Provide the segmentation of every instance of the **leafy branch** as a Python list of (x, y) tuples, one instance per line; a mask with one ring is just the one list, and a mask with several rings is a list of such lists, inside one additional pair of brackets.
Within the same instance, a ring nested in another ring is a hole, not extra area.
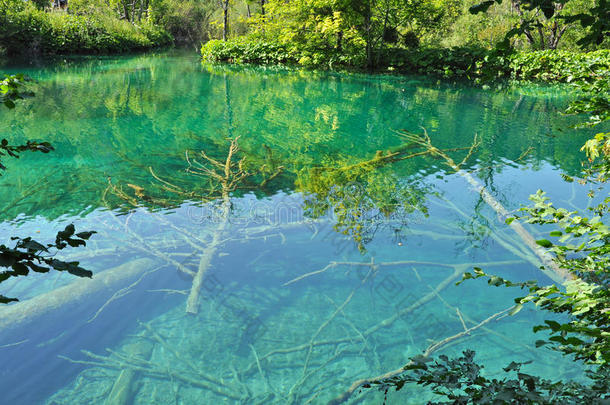
[[(39, 273), (46, 273), (53, 269), (59, 271), (66, 271), (71, 274), (80, 277), (92, 277), (92, 272), (81, 267), (77, 261), (69, 262), (53, 258), (54, 253), (69, 246), (73, 247), (86, 246), (86, 241), (96, 232), (92, 231), (76, 233), (74, 225), (70, 224), (62, 231), (58, 232), (54, 243), (43, 244), (29, 237), (24, 238), (12, 237), (11, 240), (16, 241), (15, 246), (11, 248), (4, 245), (0, 245), (0, 267), (10, 268), (11, 269), (0, 272), (0, 283), (12, 277), (25, 276), (31, 271)], [(16, 298), (10, 298), (0, 295), (0, 302), (3, 304), (19, 300)]]
[[(22, 90), (22, 87), (30, 80), (20, 73), (16, 75), (6, 75), (0, 82), (0, 103), (4, 104), (7, 108), (12, 109), (15, 107), (15, 101), (23, 98), (27, 96), (33, 96), (32, 92)], [(41, 143), (29, 141), (24, 145), (11, 146), (5, 138), (0, 141), (0, 176), (2, 170), (6, 170), (6, 167), (2, 164), (1, 159), (4, 156), (8, 156), (18, 158), (20, 152), (27, 151), (38, 151), (47, 153), (55, 149), (47, 142), (41, 142)]]
[(18, 74), (14, 75), (4, 75), (4, 78), (0, 82), (0, 102), (4, 104), (7, 108), (12, 109), (15, 107), (15, 101), (28, 96), (33, 96), (33, 93), (28, 91), (23, 91), (22, 88), (30, 79), (22, 74)]
[(2, 170), (6, 170), (6, 167), (2, 164), (1, 159), (4, 156), (8, 156), (16, 158), (19, 158), (19, 153), (26, 151), (38, 151), (43, 153), (47, 153), (55, 149), (47, 142), (42, 142), (40, 143), (31, 141), (27, 141), (26, 144), (14, 146), (15, 145), (10, 145), (6, 139), (2, 139), (0, 142), (0, 177), (2, 174)]
[(521, 372), (521, 367), (531, 362), (512, 362), (502, 370), (506, 373), (515, 373), (514, 377), (506, 377), (499, 379), (491, 379), (484, 376), (481, 371), (484, 367), (474, 361), (475, 352), (467, 349), (460, 357), (451, 359), (444, 355), (439, 355), (437, 360), (422, 357), (414, 359), (411, 364), (405, 367), (407, 374), (373, 382), (387, 392), (392, 386), (398, 390), (402, 389), (406, 382), (410, 382), (425, 386), (430, 386), (435, 394), (447, 398), (447, 402), (439, 401), (435, 404), (477, 404), (506, 403), (551, 405), (560, 403), (565, 404), (599, 404), (601, 396), (607, 398), (608, 382), (607, 375), (596, 375), (597, 384), (588, 386), (574, 382), (556, 382)]
[[(64, 230), (57, 233), (54, 243), (44, 245), (28, 237), (24, 238), (12, 237), (11, 240), (16, 241), (14, 247), (9, 247), (4, 244), (0, 245), (0, 267), (11, 269), (0, 272), (0, 283), (12, 277), (25, 276), (31, 272), (46, 273), (53, 269), (59, 271), (65, 271), (79, 277), (92, 277), (92, 272), (81, 267), (77, 261), (67, 262), (53, 258), (55, 252), (70, 246), (74, 247), (85, 246), (88, 239), (96, 232), (91, 231), (76, 233), (74, 225), (70, 224)], [(14, 101), (34, 94), (20, 89), (28, 80), (23, 74), (7, 75), (0, 83), (0, 100), (7, 108), (12, 109), (16, 106)], [(48, 141), (40, 143), (29, 141), (24, 145), (13, 146), (5, 139), (0, 140), (0, 172), (7, 169), (1, 162), (3, 156), (19, 158), (19, 152), (30, 151), (39, 151), (45, 153), (55, 150)], [(16, 298), (10, 298), (0, 294), (0, 304), (5, 304), (19, 300)], [(50, 249), (56, 250), (53, 253)]]

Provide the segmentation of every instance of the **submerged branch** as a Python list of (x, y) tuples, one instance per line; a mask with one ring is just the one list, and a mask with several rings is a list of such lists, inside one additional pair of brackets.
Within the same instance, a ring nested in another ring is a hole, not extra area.
[[(458, 164), (443, 150), (436, 148), (432, 143), (425, 129), (422, 135), (414, 134), (406, 131), (402, 131), (402, 135), (408, 140), (420, 146), (433, 156), (443, 159), (448, 166), (467, 181), (475, 192), (481, 195), (482, 199), (502, 218), (507, 218), (511, 215), (504, 206), (492, 196), (490, 192), (476, 179), (469, 173), (461, 168), (466, 159)], [(540, 260), (545, 268), (543, 270), (547, 276), (557, 282), (562, 283), (568, 280), (573, 279), (573, 275), (566, 270), (557, 265), (550, 254), (540, 246), (536, 242), (532, 235), (517, 220), (513, 220), (509, 225), (530, 249)], [(479, 143), (476, 135), (473, 144), (469, 151), (467, 158), (472, 155), (472, 152)]]
[(495, 262), (463, 263), (454, 264), (438, 262), (418, 261), (408, 260), (410, 261), (403, 261), (383, 262), (377, 263), (372, 261), (370, 262), (331, 262), (323, 268), (315, 271), (310, 272), (295, 278), (283, 284), (283, 286), (287, 286), (309, 277), (322, 273), (339, 266), (358, 266), (371, 267), (376, 269), (380, 267), (405, 266), (407, 265), (416, 266), (425, 266), (447, 268), (455, 268), (464, 266), (483, 267), (514, 264), (521, 263), (521, 260), (514, 260)]
[[(343, 393), (331, 401), (330, 401), (329, 405), (337, 405), (346, 402), (356, 390), (363, 386), (381, 382), (386, 379), (394, 377), (403, 373), (410, 366), (415, 364), (413, 360), (405, 365), (397, 369), (374, 377), (361, 379), (356, 381)], [(443, 347), (456, 340), (468, 335), (478, 329), (484, 326), (492, 321), (497, 320), (509, 313), (515, 306), (510, 307), (494, 314), (477, 324), (454, 335), (434, 343), (427, 347), (422, 356), (426, 358)]]

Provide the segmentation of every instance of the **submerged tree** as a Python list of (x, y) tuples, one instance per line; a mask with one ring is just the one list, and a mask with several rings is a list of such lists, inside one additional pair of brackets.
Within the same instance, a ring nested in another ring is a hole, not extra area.
[[(193, 239), (188, 242), (198, 249), (199, 262), (196, 271), (191, 271), (167, 256), (157, 249), (151, 249), (142, 238), (134, 234), (142, 245), (139, 248), (151, 251), (171, 264), (176, 265), (184, 273), (193, 278), (193, 283), (187, 298), (186, 313), (197, 314), (199, 310), (199, 298), (205, 277), (220, 247), (229, 240), (235, 239), (227, 235), (232, 207), (231, 194), (240, 191), (262, 189), (284, 171), (283, 166), (265, 165), (255, 168), (248, 165), (246, 156), (238, 158), (240, 150), (238, 144), (239, 137), (232, 139), (225, 157), (221, 159), (209, 156), (204, 150), (192, 157), (189, 151), (185, 152), (187, 166), (186, 170), (187, 176), (167, 178), (157, 175), (152, 167), (149, 168), (151, 176), (157, 181), (156, 190), (164, 192), (164, 197), (152, 196), (155, 190), (132, 184), (127, 185), (131, 191), (124, 190), (122, 186), (110, 182), (106, 191), (128, 203), (131, 208), (142, 206), (153, 207), (177, 205), (186, 198), (201, 199), (201, 204), (210, 204), (215, 211), (210, 218), (214, 224), (213, 230), (203, 238), (186, 232)], [(160, 216), (155, 216), (166, 225), (172, 225)]]
[[(448, 403), (541, 403), (606, 404), (610, 398), (610, 289), (610, 227), (608, 223), (610, 212), (610, 196), (591, 206), (584, 213), (555, 207), (541, 190), (531, 198), (533, 206), (520, 209), (526, 215), (506, 216), (506, 223), (511, 226), (520, 221), (557, 228), (549, 233), (549, 238), (534, 241), (553, 261), (543, 261), (546, 268), (553, 268), (567, 275), (564, 281), (549, 285), (540, 285), (537, 281), (515, 282), (487, 273), (479, 267), (463, 275), (463, 280), (485, 278), (491, 286), (517, 287), (528, 291), (525, 296), (516, 298), (511, 314), (517, 313), (525, 305), (531, 303), (548, 312), (568, 316), (566, 321), (545, 320), (543, 325), (534, 326), (534, 332), (546, 331), (550, 337), (536, 341), (536, 347), (548, 347), (587, 365), (588, 384), (569, 381), (551, 381), (520, 371), (524, 363), (512, 362), (503, 369), (506, 373), (516, 372), (516, 377), (508, 376), (501, 379), (488, 379), (479, 372), (484, 367), (474, 362), (474, 351), (465, 351), (461, 357), (451, 359), (443, 355), (434, 360), (428, 351), (412, 359), (402, 367), (379, 376), (356, 381), (336, 402), (342, 402), (360, 388), (378, 387), (387, 394), (390, 389), (406, 389), (408, 383), (430, 386), (435, 394), (446, 399)], [(572, 103), (567, 112), (591, 115), (584, 126), (594, 126), (610, 119), (608, 97), (609, 82), (607, 75), (602, 75), (592, 82), (578, 83), (585, 91), (584, 96)], [(600, 132), (582, 146), (589, 160), (589, 165), (579, 182), (607, 182), (610, 164), (609, 133)], [(563, 175), (566, 181), (575, 181), (571, 176)], [(594, 199), (595, 193), (591, 191), (588, 196)], [(591, 16), (592, 22), (599, 16)]]

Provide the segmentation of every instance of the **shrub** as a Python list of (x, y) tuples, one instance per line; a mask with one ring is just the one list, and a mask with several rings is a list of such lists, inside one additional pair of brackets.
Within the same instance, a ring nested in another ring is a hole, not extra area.
[(398, 67), (405, 71), (426, 74), (433, 74), (451, 77), (456, 76), (463, 76), (473, 78), (484, 78), (488, 80), (500, 78), (506, 75), (505, 62), (506, 55), (502, 52), (498, 51), (493, 52), (482, 48), (472, 47), (455, 47), (453, 48), (424, 48), (411, 53), (407, 57), (402, 60), (397, 62)]
[(366, 60), (364, 48), (356, 46), (347, 41), (343, 52), (339, 52), (335, 49), (324, 46), (302, 46), (296, 42), (286, 43), (253, 34), (248, 36), (231, 39), (227, 41), (213, 40), (203, 45), (201, 49), (203, 60), (216, 62), (271, 64), (296, 64), (313, 67), (351, 66), (356, 67), (362, 66)]
[(578, 53), (566, 51), (540, 51), (516, 53), (511, 59), (510, 64), (510, 70), (515, 78), (526, 80), (537, 80), (562, 82), (583, 81), (589, 82), (598, 78), (610, 70), (610, 50), (601, 50), (585, 53)]
[(268, 42), (263, 40), (240, 37), (240, 38), (228, 41), (212, 40), (202, 46), (201, 51), (203, 59), (212, 62), (248, 63), (267, 64), (285, 64), (296, 63), (299, 61), (292, 52), (285, 46), (278, 43)]
[(133, 50), (142, 50), (171, 43), (172, 39), (168, 33), (159, 28), (149, 25), (138, 27), (126, 21), (120, 21), (113, 17), (102, 15), (96, 15), (90, 16), (69, 14), (64, 12), (53, 12), (47, 13), (37, 9), (30, 3), (10, 2), (0, 4), (0, 44), (9, 54), (24, 53), (102, 53), (123, 52)]
[[(555, 82), (592, 82), (604, 77), (610, 69), (610, 50), (601, 50), (585, 53), (551, 50), (530, 52), (499, 49), (490, 50), (478, 47), (426, 48), (405, 49), (404, 47), (390, 47), (383, 50), (379, 57), (378, 66), (383, 67), (391, 67), (403, 73), (431, 74), (447, 77), (462, 77), (481, 82), (502, 79)], [(237, 63), (280, 64), (293, 63), (308, 66), (320, 66), (365, 67), (366, 59), (362, 49), (354, 47), (341, 53), (323, 49), (305, 48), (250, 36), (224, 41), (213, 40), (202, 46), (201, 52), (204, 59), (209, 61)]]

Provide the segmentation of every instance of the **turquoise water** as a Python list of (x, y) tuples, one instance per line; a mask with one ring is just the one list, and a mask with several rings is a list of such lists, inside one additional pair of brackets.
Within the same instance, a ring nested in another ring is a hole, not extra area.
[[(16, 143), (31, 139), (50, 141), (57, 150), (48, 155), (26, 154), (18, 160), (2, 160), (8, 169), (0, 181), (0, 243), (10, 243), (10, 236), (32, 236), (47, 242), (70, 222), (79, 230), (97, 230), (87, 247), (61, 251), (58, 258), (76, 260), (95, 273), (92, 280), (78, 280), (65, 273), (39, 274), (2, 283), (0, 294), (18, 297), (22, 302), (0, 307), (0, 387), (4, 403), (34, 404), (117, 403), (151, 404), (280, 403), (326, 403), (347, 390), (353, 381), (396, 369), (431, 345), (452, 336), (511, 306), (517, 291), (488, 287), (484, 282), (470, 281), (455, 287), (463, 272), (477, 266), (514, 280), (553, 281), (538, 269), (541, 261), (446, 161), (425, 156), (403, 159), (413, 152), (401, 130), (429, 135), (432, 145), (442, 149), (468, 148), (476, 137), (481, 143), (462, 166), (512, 213), (540, 187), (558, 204), (571, 209), (585, 208), (587, 186), (562, 181), (560, 174), (578, 175), (583, 155), (577, 151), (590, 133), (570, 129), (576, 118), (559, 115), (571, 97), (566, 88), (523, 86), (491, 91), (418, 77), (375, 76), (248, 67), (202, 66), (194, 54), (167, 53), (59, 61), (38, 65), (11, 65), (6, 71), (22, 71), (37, 79), (34, 98), (20, 102), (15, 110), (0, 110), (0, 136)], [(526, 370), (550, 378), (580, 379), (583, 371), (554, 352), (535, 348), (532, 327), (546, 318), (544, 314), (527, 307), (514, 316), (500, 318), (440, 348), (436, 354), (453, 354), (472, 348), (490, 376), (512, 361), (535, 360)], [(423, 403), (430, 395), (418, 386), (388, 394), (388, 403)], [(350, 403), (382, 403), (384, 394), (371, 389), (353, 393)], [(237, 138), (229, 177), (222, 179), (232, 139)], [(203, 283), (198, 295), (193, 292), (193, 276), (201, 271)], [(468, 155), (464, 149), (446, 152), (458, 163)], [(544, 229), (526, 228), (537, 238)]]

